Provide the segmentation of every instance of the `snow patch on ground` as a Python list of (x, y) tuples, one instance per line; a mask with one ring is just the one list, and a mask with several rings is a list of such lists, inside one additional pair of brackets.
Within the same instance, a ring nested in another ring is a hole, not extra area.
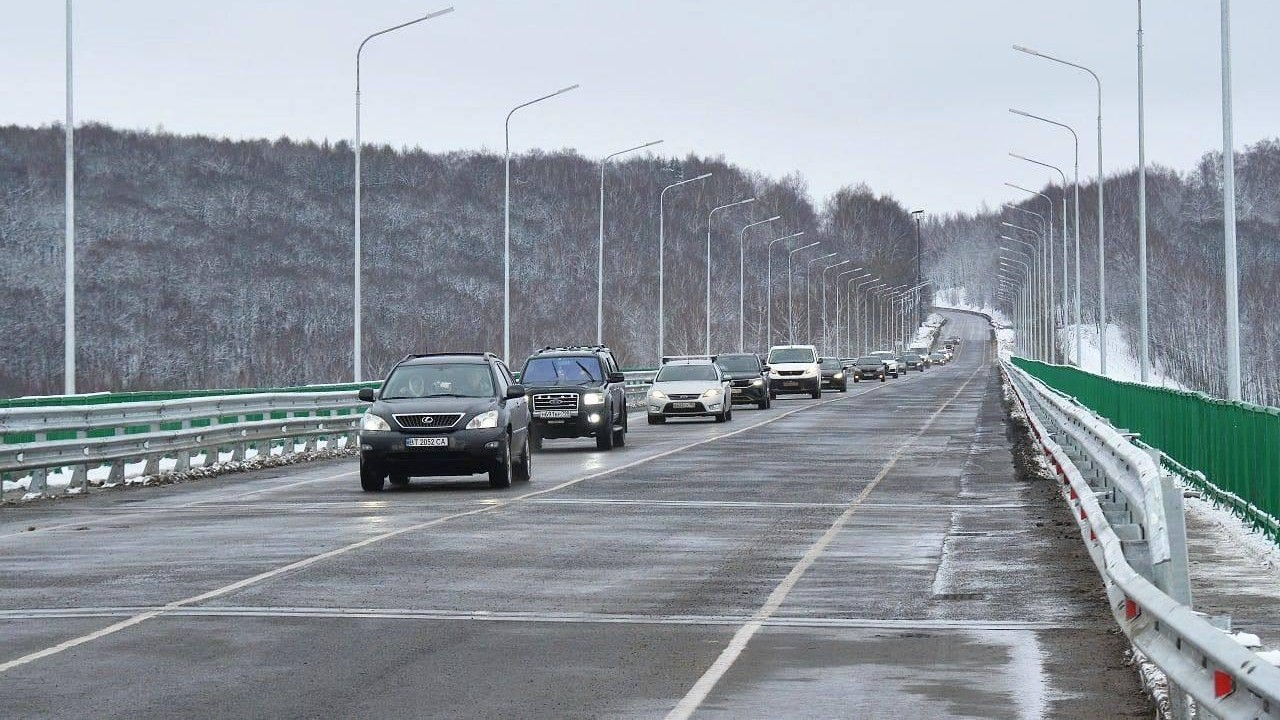
[[(1130, 346), (1124, 332), (1120, 326), (1112, 324), (1107, 327), (1107, 346), (1108, 352), (1107, 377), (1120, 381), (1140, 383), (1141, 371), (1137, 353)], [(1101, 375), (1101, 356), (1098, 327), (1090, 324), (1081, 325), (1081, 361), (1077, 362), (1075, 356), (1075, 324), (1057, 330), (1061, 348), (1065, 348), (1073, 364), (1089, 372)], [(1154, 356), (1152, 360), (1151, 379), (1148, 385), (1184, 390), (1188, 389), (1169, 375), (1167, 370)]]

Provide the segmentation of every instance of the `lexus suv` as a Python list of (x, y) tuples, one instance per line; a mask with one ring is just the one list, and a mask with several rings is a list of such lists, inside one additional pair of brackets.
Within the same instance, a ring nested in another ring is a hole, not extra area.
[(771, 386), (770, 367), (762, 362), (758, 355), (750, 353), (717, 354), (715, 361), (731, 384), (732, 391), (731, 402), (735, 404), (754, 404), (761, 410), (771, 407), (770, 390)]
[(717, 423), (732, 420), (731, 385), (719, 367), (707, 355), (675, 358), (663, 358), (663, 364), (655, 376), (646, 398), (648, 424), (661, 424), (671, 417), (713, 417)]
[(493, 353), (446, 353), (407, 356), (392, 369), (378, 391), (366, 387), (358, 392), (359, 399), (372, 404), (360, 420), (360, 483), (364, 491), (381, 491), (388, 476), (393, 486), (405, 487), (414, 476), (442, 476), (487, 473), (491, 488), (508, 488), (514, 480), (529, 480), (531, 472), (529, 437), (530, 415), (524, 387), (516, 383), (505, 364)]
[(815, 399), (821, 398), (821, 372), (818, 353), (816, 347), (811, 345), (785, 345), (771, 347), (767, 359), (773, 382), (771, 389), (771, 399), (785, 393), (806, 393)]
[(594, 437), (598, 449), (607, 450), (624, 445), (628, 428), (625, 378), (620, 371), (610, 350), (602, 346), (585, 347), (547, 347), (532, 355), (525, 363), (520, 379), (530, 399), (532, 411), (531, 443), (534, 450), (541, 450), (544, 439)]

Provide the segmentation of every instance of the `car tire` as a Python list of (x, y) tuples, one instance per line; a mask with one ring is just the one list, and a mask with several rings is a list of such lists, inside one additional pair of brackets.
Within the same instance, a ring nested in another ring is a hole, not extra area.
[(726, 410), (721, 412), (714, 415), (714, 421), (717, 423), (725, 423), (728, 419), (728, 411)]
[(765, 410), (769, 408), (769, 401), (766, 395), (764, 399), (760, 400), (757, 404), (758, 409)]
[(770, 401), (776, 400), (778, 396), (776, 392), (770, 391), (769, 393), (769, 397)]
[(733, 410), (731, 406), (726, 409), (726, 421), (732, 421), (733, 417)]
[(811, 392), (810, 395), (812, 399), (821, 399), (822, 395), (822, 391), (820, 386)]
[(838, 392), (842, 393), (846, 393), (848, 390), (847, 381), (846, 383), (842, 385), (838, 388)]
[(529, 433), (529, 445), (531, 450), (535, 452), (540, 452), (543, 448), (543, 438), (530, 426)]
[(407, 475), (391, 475), (389, 478), (390, 484), (394, 487), (400, 488), (405, 487), (409, 484), (411, 478)]
[(377, 492), (383, 490), (385, 482), (385, 475), (379, 471), (362, 463), (360, 467), (360, 479), (362, 490), (368, 492)]
[(660, 415), (647, 415), (647, 421), (649, 425), (656, 425), (665, 424), (666, 418)]
[(510, 445), (510, 435), (504, 435), (500, 445), (498, 456), (488, 474), (490, 487), (496, 489), (508, 488), (512, 485), (513, 473), (513, 464)]
[(626, 444), (626, 437), (628, 430), (628, 415), (624, 410), (621, 426), (614, 431), (613, 438), (615, 447), (624, 447)]
[(880, 382), (884, 383), (885, 381), (886, 383), (886, 377), (885, 375), (881, 375), (880, 378)]
[(596, 438), (596, 445), (598, 450), (605, 451), (611, 450), (614, 446), (613, 417), (610, 415), (604, 424), (602, 430), (598, 431)]
[(513, 470), (515, 480), (523, 482), (528, 482), (531, 478), (531, 462), (532, 452), (531, 443), (527, 441), (524, 448), (520, 462), (518, 462)]

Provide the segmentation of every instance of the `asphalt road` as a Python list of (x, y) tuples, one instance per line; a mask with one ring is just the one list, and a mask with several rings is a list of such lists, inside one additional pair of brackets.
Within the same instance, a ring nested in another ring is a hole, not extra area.
[(945, 331), (966, 340), (955, 363), (897, 380), (851, 386), (849, 394), (779, 401), (770, 411), (739, 409), (732, 423), (633, 424), (627, 447), (603, 454), (591, 442), (553, 441), (535, 458), (534, 481), (499, 492), (477, 482), (424, 482), (376, 496), (360, 492), (352, 461), (314, 463), (172, 486), (25, 505), (0, 511), (0, 716), (7, 717), (888, 717), (1150, 717), (1100, 598), (1099, 582), (1051, 485), (1018, 472), (986, 328), (978, 318), (955, 313)]

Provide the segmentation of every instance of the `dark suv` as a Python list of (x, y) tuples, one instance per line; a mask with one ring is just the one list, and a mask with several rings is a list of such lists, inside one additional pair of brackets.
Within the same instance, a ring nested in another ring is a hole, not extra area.
[(586, 347), (547, 347), (537, 352), (527, 360), (521, 374), (521, 380), (530, 399), (532, 411), (532, 445), (535, 450), (541, 449), (543, 439), (595, 437), (598, 450), (607, 450), (624, 445), (628, 426), (625, 378), (619, 369), (610, 350), (602, 346)]
[(388, 476), (393, 486), (405, 486), (412, 476), (466, 475), (487, 472), (491, 487), (508, 488), (514, 480), (529, 480), (531, 471), (529, 436), (530, 415), (524, 387), (516, 383), (505, 364), (493, 353), (444, 353), (407, 356), (393, 368), (379, 390), (360, 389), (359, 399), (373, 404), (360, 420), (360, 482), (364, 491), (381, 491)]
[(771, 405), (770, 393), (771, 383), (768, 366), (764, 364), (758, 355), (750, 353), (728, 353), (715, 356), (714, 361), (721, 369), (725, 377), (732, 385), (732, 404), (756, 404), (759, 409), (768, 409)]

